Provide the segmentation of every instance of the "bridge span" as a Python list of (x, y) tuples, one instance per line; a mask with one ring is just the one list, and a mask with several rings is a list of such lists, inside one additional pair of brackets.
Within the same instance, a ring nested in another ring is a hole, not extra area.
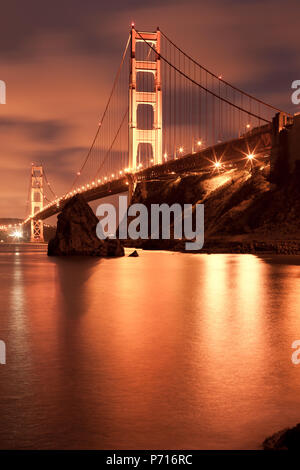
[[(289, 124), (290, 115), (229, 83), (223, 76), (213, 73), (182, 50), (163, 31), (145, 32), (139, 31), (132, 25), (107, 104), (98, 123), (94, 138), (79, 168), (73, 170), (73, 185), (63, 196), (58, 197), (46, 177), (45, 169), (41, 164), (32, 166), (29, 213), (22, 225), (31, 223), (31, 241), (43, 241), (43, 220), (59, 213), (67, 202), (76, 194), (82, 194), (86, 201), (92, 201), (127, 191), (132, 195), (136, 183), (153, 179), (166, 178), (191, 172), (220, 171), (246, 165), (251, 167), (271, 158), (274, 136), (277, 131), (274, 127), (274, 115), (281, 116), (280, 121), (283, 127)], [(280, 141), (275, 144), (280, 154)]]
[(225, 171), (234, 167), (243, 167), (248, 164), (252, 166), (262, 161), (269, 162), (270, 154), (272, 143), (272, 125), (264, 125), (247, 133), (242, 137), (225, 142), (221, 142), (211, 147), (159, 164), (143, 169), (134, 173), (126, 173), (122, 176), (100, 184), (94, 181), (75, 190), (54, 201), (25, 222), (29, 222), (31, 218), (36, 219), (44, 220), (60, 212), (68, 201), (76, 194), (81, 194), (87, 202), (101, 199), (113, 195), (128, 191), (131, 193), (136, 182), (154, 179), (166, 178), (166, 176), (191, 172), (212, 171)]

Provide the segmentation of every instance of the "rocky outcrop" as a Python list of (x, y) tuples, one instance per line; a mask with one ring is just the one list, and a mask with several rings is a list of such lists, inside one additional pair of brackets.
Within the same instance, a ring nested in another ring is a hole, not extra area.
[[(254, 169), (233, 169), (222, 172), (184, 174), (180, 176), (176, 175), (165, 180), (155, 180), (138, 182), (133, 196), (132, 203), (141, 203), (146, 205), (150, 214), (150, 205), (166, 203), (170, 206), (175, 203), (194, 205), (200, 203), (205, 204), (205, 242), (201, 252), (218, 253), (249, 253), (300, 254), (300, 248), (300, 167), (295, 169), (286, 186), (276, 187), (269, 182), (270, 172), (269, 165), (262, 164)], [(171, 240), (126, 240), (126, 246), (152, 250), (164, 250), (185, 251), (185, 239), (177, 240), (172, 237), (173, 228), (171, 223)], [(151, 221), (149, 218), (148, 223), (150, 228)]]
[(268, 438), (263, 442), (263, 450), (300, 450), (300, 423), (294, 427), (285, 429), (274, 434)]
[(55, 237), (50, 240), (48, 246), (48, 256), (78, 255), (106, 257), (113, 257), (124, 256), (124, 249), (119, 240), (110, 239), (100, 240), (96, 234), (96, 227), (99, 221), (90, 207), (81, 195), (76, 195), (66, 203), (62, 211), (58, 216), (56, 233)]

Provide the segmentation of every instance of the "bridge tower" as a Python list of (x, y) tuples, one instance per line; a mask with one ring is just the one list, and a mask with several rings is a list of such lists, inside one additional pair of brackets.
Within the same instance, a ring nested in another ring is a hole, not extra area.
[[(140, 144), (146, 143), (152, 145), (153, 165), (162, 163), (162, 100), (161, 77), (160, 44), (161, 35), (159, 29), (155, 32), (137, 32), (133, 26), (131, 32), (131, 48), (130, 71), (129, 96), (129, 166), (133, 172), (137, 170), (137, 157)], [(152, 106), (153, 112), (153, 128), (144, 130), (137, 128), (137, 113), (139, 105), (148, 105)], [(154, 79), (154, 87), (153, 91), (149, 91), (137, 90), (137, 73), (148, 73), (153, 75)], [(149, 46), (145, 46), (149, 49), (147, 56), (140, 60), (136, 60), (136, 43), (142, 43), (146, 44), (145, 41), (153, 47), (157, 53), (157, 55)], [(155, 60), (152, 59), (155, 54)]]
[[(32, 165), (31, 172), (31, 193), (30, 197), (31, 205), (31, 216), (34, 216), (35, 214), (43, 209), (43, 201), (44, 197), (43, 186), (43, 168), (41, 165), (39, 166)], [(31, 219), (31, 242), (44, 242), (43, 229), (43, 224), (42, 220), (35, 219)]]

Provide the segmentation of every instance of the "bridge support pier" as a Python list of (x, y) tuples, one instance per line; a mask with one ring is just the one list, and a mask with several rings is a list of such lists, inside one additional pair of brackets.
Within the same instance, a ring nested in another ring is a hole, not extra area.
[(31, 218), (31, 233), (30, 242), (44, 242), (43, 225), (43, 221), (34, 218), (35, 214), (43, 209), (43, 201), (44, 197), (43, 188), (43, 166), (38, 166), (32, 165), (31, 174)]
[(33, 242), (44, 242), (43, 225), (43, 224), (42, 220), (31, 219), (31, 236), (30, 241)]
[(128, 180), (128, 205), (131, 205), (132, 199), (137, 185), (137, 181), (134, 175), (132, 174), (127, 176)]

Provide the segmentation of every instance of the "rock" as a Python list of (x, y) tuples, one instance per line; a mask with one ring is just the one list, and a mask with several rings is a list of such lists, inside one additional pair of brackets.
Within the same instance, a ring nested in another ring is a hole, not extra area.
[(135, 250), (129, 255), (127, 256), (132, 257), (139, 257), (139, 255), (137, 251)]
[(107, 244), (107, 255), (105, 256), (112, 257), (119, 257), (124, 256), (124, 249), (119, 240), (117, 239), (108, 239), (103, 242)]
[(263, 442), (263, 450), (300, 450), (300, 423), (294, 427), (285, 429), (274, 434), (268, 438)]
[(124, 249), (119, 240), (113, 239), (100, 240), (96, 234), (96, 227), (98, 223), (98, 219), (93, 212), (91, 208), (84, 199), (82, 195), (77, 194), (67, 202), (62, 211), (58, 216), (56, 233), (55, 237), (50, 240), (48, 246), (48, 256), (81, 255), (90, 256), (109, 257), (124, 256)]

